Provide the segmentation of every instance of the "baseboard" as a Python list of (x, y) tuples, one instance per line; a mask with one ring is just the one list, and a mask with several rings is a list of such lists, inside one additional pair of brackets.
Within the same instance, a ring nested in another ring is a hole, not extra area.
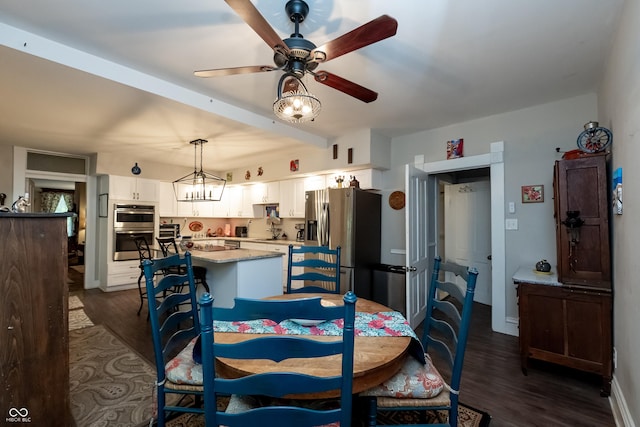
[(611, 392), (609, 399), (615, 423), (617, 427), (636, 427), (636, 424), (632, 418), (626, 401), (614, 374), (612, 381)]

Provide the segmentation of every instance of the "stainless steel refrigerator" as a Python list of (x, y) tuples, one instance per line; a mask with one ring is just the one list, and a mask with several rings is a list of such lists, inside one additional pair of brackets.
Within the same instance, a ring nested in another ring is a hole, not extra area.
[(320, 245), (332, 248), (341, 247), (341, 292), (353, 290), (357, 295), (366, 298), (371, 298), (372, 271), (374, 266), (380, 262), (381, 230), (381, 194), (349, 187), (323, 190), (307, 191), (305, 195), (305, 245)]

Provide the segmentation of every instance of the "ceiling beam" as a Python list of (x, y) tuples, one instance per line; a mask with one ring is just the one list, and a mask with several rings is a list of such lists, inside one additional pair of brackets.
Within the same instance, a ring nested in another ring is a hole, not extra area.
[(325, 148), (329, 145), (327, 139), (279, 122), (270, 117), (268, 118), (223, 102), (206, 95), (144, 73), (37, 35), (5, 24), (0, 23), (0, 44), (10, 48), (119, 83), (194, 107), (206, 112), (239, 122), (251, 127), (298, 140), (318, 147)]

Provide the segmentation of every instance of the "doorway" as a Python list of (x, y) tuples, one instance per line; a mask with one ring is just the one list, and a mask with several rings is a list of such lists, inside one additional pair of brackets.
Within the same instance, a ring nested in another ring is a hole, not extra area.
[(29, 191), (32, 212), (73, 212), (73, 216), (68, 218), (67, 231), (68, 240), (67, 251), (68, 274), (67, 279), (70, 292), (82, 290), (85, 282), (84, 255), (86, 228), (86, 207), (87, 203), (86, 190), (86, 183), (60, 179), (26, 178), (26, 187)]
[(451, 260), (460, 264), (476, 268), (479, 272), (473, 301), (486, 305), (492, 306), (491, 271), (491, 211), (490, 172), (488, 168), (483, 168), (458, 172), (438, 178), (441, 198), (440, 218), (443, 220), (438, 224), (439, 246), (439, 253), (447, 260)]
[[(420, 169), (431, 178), (441, 174), (484, 168), (489, 168), (490, 172), (491, 192), (491, 272), (492, 329), (497, 332), (518, 336), (517, 322), (510, 322), (506, 315), (506, 258), (505, 212), (504, 141), (499, 141), (490, 144), (490, 153), (422, 164)], [(439, 224), (441, 215), (438, 211), (439, 200), (429, 198), (426, 205), (430, 216), (434, 217)], [(408, 248), (408, 258), (412, 256)]]

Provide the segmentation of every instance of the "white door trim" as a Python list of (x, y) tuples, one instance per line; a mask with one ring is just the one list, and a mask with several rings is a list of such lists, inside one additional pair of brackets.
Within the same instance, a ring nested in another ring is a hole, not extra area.
[(430, 174), (437, 174), (461, 170), (475, 169), (485, 167), (490, 167), (491, 191), (491, 218), (492, 276), (492, 329), (497, 332), (518, 336), (518, 325), (507, 321), (506, 310), (506, 270), (505, 211), (504, 148), (504, 141), (490, 143), (490, 153), (480, 155), (427, 163), (424, 164), (419, 168)]

